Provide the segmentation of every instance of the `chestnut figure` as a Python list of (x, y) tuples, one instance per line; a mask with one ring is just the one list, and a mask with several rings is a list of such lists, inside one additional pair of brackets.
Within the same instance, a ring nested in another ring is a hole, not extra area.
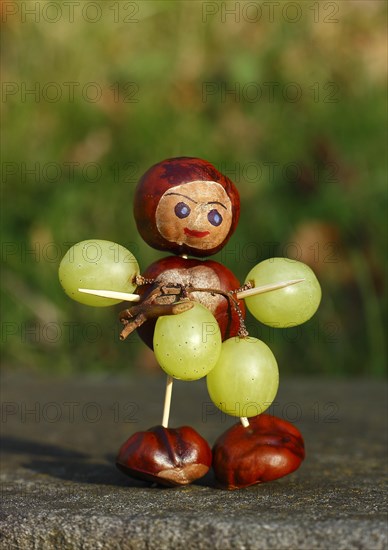
[(218, 438), (213, 448), (213, 466), (216, 478), (221, 487), (229, 489), (244, 488), (258, 483), (271, 481), (288, 475), (299, 467), (305, 456), (304, 443), (302, 436), (298, 429), (289, 422), (268, 414), (262, 414), (249, 419), (249, 426), (245, 427), (240, 423), (234, 425)]
[[(226, 293), (241, 286), (234, 274), (227, 268), (221, 264), (212, 260), (187, 259), (177, 256), (171, 256), (158, 260), (149, 266), (142, 276), (148, 279), (155, 279), (155, 283), (173, 283), (185, 285), (190, 285), (195, 288), (217, 289)], [(190, 298), (202, 304), (210, 310), (218, 322), (223, 340), (236, 335), (240, 328), (240, 317), (236, 310), (227, 298), (219, 294), (208, 292), (191, 292)], [(152, 349), (153, 335), (156, 319), (148, 321), (137, 329), (142, 340)], [(152, 289), (153, 285), (142, 285), (135, 290), (139, 295), (144, 295)], [(238, 303), (242, 317), (245, 318), (245, 305), (241, 299)]]
[(225, 245), (237, 226), (240, 209), (239, 193), (231, 180), (219, 172), (215, 167), (205, 160), (189, 157), (180, 157), (165, 160), (151, 167), (142, 177), (136, 187), (134, 202), (134, 215), (139, 233), (146, 242), (154, 248), (169, 251), (179, 255), (186, 254), (203, 257), (214, 254)]
[(155, 426), (147, 431), (134, 433), (120, 448), (116, 461), (117, 467), (128, 476), (168, 486), (186, 485), (204, 476), (212, 465), (212, 454), (208, 443), (193, 428), (186, 426), (174, 429), (161, 426)]

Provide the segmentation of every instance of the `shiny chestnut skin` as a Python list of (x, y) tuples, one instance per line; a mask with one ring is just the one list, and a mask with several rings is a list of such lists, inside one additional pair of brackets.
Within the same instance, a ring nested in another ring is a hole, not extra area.
[(213, 447), (213, 466), (217, 482), (220, 486), (231, 490), (250, 486), (259, 483), (271, 481), (287, 475), (294, 471), (299, 467), (305, 456), (304, 443), (302, 436), (298, 429), (290, 423), (277, 417), (266, 414), (262, 414), (255, 417), (249, 418), (249, 427), (245, 427), (240, 423), (234, 425), (219, 437)]
[(120, 448), (116, 461), (116, 465), (122, 472), (131, 477), (167, 486), (176, 486), (188, 484), (204, 476), (212, 465), (212, 454), (208, 443), (193, 428), (186, 426), (174, 429), (161, 426), (155, 426), (144, 432), (138, 432), (132, 435)]
[[(226, 292), (239, 288), (240, 284), (234, 274), (227, 268), (221, 264), (212, 260), (187, 259), (177, 256), (170, 256), (159, 260), (150, 265), (143, 274), (144, 277), (172, 283), (178, 282), (186, 284), (190, 283), (197, 288), (215, 288)], [(208, 292), (192, 293), (190, 297), (198, 301), (212, 312), (218, 322), (223, 340), (237, 335), (240, 327), (239, 317), (235, 309), (225, 297), (218, 295), (211, 296)], [(156, 320), (151, 319), (136, 330), (144, 342), (152, 349), (153, 347), (152, 341)], [(150, 291), (153, 285), (142, 285), (136, 289), (137, 294), (144, 295)], [(245, 308), (244, 301), (240, 299), (239, 304), (242, 316), (245, 317)]]
[(240, 201), (238, 192), (232, 181), (221, 173), (210, 163), (202, 159), (190, 157), (180, 157), (165, 160), (154, 165), (142, 176), (137, 185), (134, 198), (134, 215), (139, 233), (146, 242), (155, 249), (167, 251), (180, 255), (186, 254), (198, 257), (205, 257), (216, 253), (225, 245), (237, 226), (240, 209)]

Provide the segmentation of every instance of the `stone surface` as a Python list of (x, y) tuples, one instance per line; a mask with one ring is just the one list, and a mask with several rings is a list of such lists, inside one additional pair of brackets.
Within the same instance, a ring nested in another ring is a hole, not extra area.
[[(212, 473), (191, 486), (169, 489), (160, 488), (126, 478), (114, 465), (115, 454), (124, 440), (132, 433), (160, 423), (164, 389), (164, 377), (140, 374), (124, 377), (98, 375), (67, 378), (5, 370), (2, 376), (2, 479), (1, 548), (36, 549), (197, 549), (362, 549), (375, 550), (387, 548), (387, 523), (385, 493), (387, 441), (386, 410), (386, 386), (382, 381), (302, 380), (282, 380), (280, 392), (269, 412), (295, 423), (305, 436), (307, 458), (298, 471), (278, 481), (230, 492), (215, 488)], [(192, 383), (175, 382), (170, 426), (191, 425), (211, 443), (235, 420), (223, 416), (210, 405), (204, 381)]]

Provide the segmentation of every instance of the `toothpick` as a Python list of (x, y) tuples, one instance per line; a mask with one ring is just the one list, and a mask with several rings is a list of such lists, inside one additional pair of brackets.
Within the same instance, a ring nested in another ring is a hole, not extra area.
[(237, 293), (237, 299), (243, 299), (247, 297), (260, 294), (269, 292), (296, 284), (304, 281), (306, 279), (302, 278), (300, 279), (291, 280), (277, 283), (269, 284), (257, 287), (254, 287)]
[[(270, 284), (245, 290), (236, 294), (237, 299), (243, 299), (247, 297), (260, 294), (287, 287), (296, 284), (305, 280), (302, 278), (288, 281)], [(137, 302), (141, 299), (138, 294), (134, 294), (107, 290), (100, 290), (79, 288), (78, 291), (83, 293), (90, 294), (102, 297), (116, 299), (124, 301)]]
[(169, 416), (170, 412), (171, 400), (172, 393), (173, 379), (172, 377), (168, 375), (167, 377), (166, 388), (164, 405), (163, 412), (162, 426), (165, 428), (168, 428)]
[(240, 417), (240, 421), (244, 428), (250, 427), (248, 426), (250, 425), (247, 417)]
[(124, 301), (138, 302), (140, 300), (140, 296), (136, 294), (127, 293), (115, 291), (105, 290), (101, 290), (87, 289), (79, 288), (78, 291), (83, 293), (90, 294), (102, 297), (116, 299)]

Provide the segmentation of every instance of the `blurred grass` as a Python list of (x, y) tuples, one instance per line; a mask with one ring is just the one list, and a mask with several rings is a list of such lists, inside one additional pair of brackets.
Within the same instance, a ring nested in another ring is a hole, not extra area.
[[(256, 22), (219, 13), (203, 18), (208, 5), (221, 7), (224, 3), (151, 1), (135, 3), (100, 2), (102, 18), (94, 24), (77, 9), (71, 23), (64, 8), (58, 22), (48, 22), (54, 12), (37, 22), (21, 10), (24, 3), (15, 3), (18, 12), (2, 21), (2, 145), (2, 268), (2, 353), (5, 363), (33, 368), (115, 370), (153, 362), (136, 335), (123, 344), (118, 341), (117, 309), (93, 309), (72, 302), (63, 294), (57, 279), (57, 266), (68, 245), (90, 237), (116, 241), (132, 250), (143, 269), (163, 255), (147, 246), (136, 233), (132, 212), (132, 198), (136, 181), (151, 164), (172, 156), (197, 156), (207, 159), (234, 180), (241, 192), (242, 217), (232, 241), (214, 258), (228, 266), (242, 280), (255, 263), (273, 255), (296, 255), (315, 269), (323, 287), (323, 302), (317, 315), (302, 327), (274, 332), (248, 318), (252, 334), (262, 337), (273, 349), (283, 373), (362, 375), (381, 375), (385, 372), (386, 162), (386, 3), (371, 0), (329, 3), (338, 7), (337, 22), (328, 21), (328, 4), (322, 2), (319, 17), (301, 1), (301, 20), (293, 23), (276, 11), (273, 23), (264, 15)], [(93, 102), (86, 94), (101, 90), (101, 97)], [(38, 85), (38, 97), (22, 92)], [(269, 97), (269, 82), (275, 83), (273, 102)], [(123, 11), (125, 6), (139, 8), (135, 15)], [(74, 83), (74, 99), (70, 98), (68, 81)], [(302, 92), (298, 101), (288, 100), (296, 91)], [(138, 22), (124, 22), (124, 17), (137, 18)], [(235, 88), (237, 95), (222, 93)], [(60, 89), (59, 100), (50, 101)], [(93, 181), (96, 166), (100, 177)]]

